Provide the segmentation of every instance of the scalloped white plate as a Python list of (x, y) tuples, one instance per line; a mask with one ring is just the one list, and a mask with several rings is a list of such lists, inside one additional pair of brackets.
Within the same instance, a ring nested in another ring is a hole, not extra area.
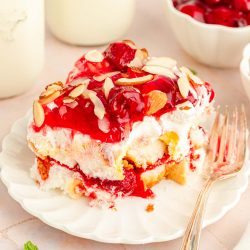
[[(1, 174), (2, 180), (7, 187), (10, 195), (27, 211), (49, 225), (73, 235), (94, 240), (103, 242), (136, 244), (166, 241), (174, 239), (182, 236), (202, 183), (201, 175), (194, 173), (190, 173), (188, 177), (188, 185), (182, 186), (170, 181), (163, 181), (154, 187), (156, 198), (150, 201), (141, 198), (131, 197), (119, 200), (116, 211), (108, 209), (104, 210), (97, 208), (90, 207), (85, 199), (73, 200), (56, 191), (45, 192), (40, 190), (29, 176), (29, 170), (33, 163), (34, 159), (34, 155), (28, 148), (26, 142), (26, 128), (29, 115), (28, 114), (16, 122), (13, 126), (10, 133), (5, 138), (3, 142), (3, 150), (0, 156), (0, 162), (2, 167)], [(214, 185), (209, 198), (205, 217), (204, 226), (208, 225), (217, 221), (238, 202), (242, 194), (247, 187), (248, 183), (249, 168), (250, 162), (247, 160), (242, 170), (237, 177)], [(145, 209), (149, 202), (154, 204), (154, 211), (150, 213), (146, 212)]]

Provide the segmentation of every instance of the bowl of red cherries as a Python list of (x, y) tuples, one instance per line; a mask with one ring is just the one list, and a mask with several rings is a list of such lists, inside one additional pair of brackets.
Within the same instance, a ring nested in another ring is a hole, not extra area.
[(202, 63), (210, 66), (223, 68), (238, 67), (241, 59), (242, 51), (245, 46), (250, 40), (250, 0), (164, 0), (167, 6), (166, 11), (168, 20), (175, 35), (182, 48), (195, 59)]

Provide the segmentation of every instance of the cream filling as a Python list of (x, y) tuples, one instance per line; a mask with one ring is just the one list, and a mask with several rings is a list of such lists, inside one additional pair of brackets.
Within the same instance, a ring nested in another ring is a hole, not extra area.
[(87, 175), (102, 179), (119, 180), (123, 179), (123, 165), (122, 160), (126, 155), (133, 160), (139, 165), (146, 168), (148, 164), (152, 164), (164, 156), (165, 146), (159, 139), (162, 134), (168, 131), (173, 131), (178, 134), (179, 140), (177, 145), (175, 154), (173, 158), (178, 161), (182, 159), (189, 154), (190, 148), (190, 144), (189, 135), (190, 129), (197, 120), (197, 111), (194, 106), (193, 110), (177, 110), (173, 112), (162, 115), (159, 120), (153, 117), (146, 117), (140, 122), (136, 122), (133, 126), (132, 130), (127, 139), (118, 143), (102, 143), (96, 140), (91, 139), (90, 136), (77, 132), (72, 136), (70, 129), (62, 128), (51, 129), (50, 127), (44, 127), (41, 131), (35, 132), (29, 125), (27, 138), (30, 144), (32, 144), (31, 149), (35, 151), (36, 155), (44, 157), (49, 156), (59, 162), (72, 168), (78, 163), (81, 170)]

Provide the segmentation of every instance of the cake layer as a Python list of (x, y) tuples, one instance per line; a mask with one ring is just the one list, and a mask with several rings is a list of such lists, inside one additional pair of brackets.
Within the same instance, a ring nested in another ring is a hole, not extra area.
[(124, 180), (104, 180), (87, 176), (82, 172), (78, 165), (73, 168), (62, 164), (51, 158), (37, 159), (31, 170), (31, 177), (39, 184), (40, 188), (46, 191), (54, 189), (59, 189), (72, 198), (77, 199), (84, 196), (89, 198), (91, 206), (92, 205), (103, 207), (113, 207), (115, 204), (115, 199), (119, 197), (130, 196), (138, 196), (144, 198), (151, 197), (155, 196), (151, 189), (151, 188), (165, 178), (172, 180), (182, 185), (186, 183), (186, 177), (187, 173), (191, 172), (190, 163), (194, 166), (201, 167), (205, 156), (205, 151), (202, 147), (193, 151), (193, 155), (200, 156), (195, 158), (189, 157), (179, 162), (162, 160), (158, 162), (158, 165), (144, 170), (140, 168), (125, 169)]
[[(123, 159), (133, 162), (136, 167), (146, 168), (151, 166), (165, 155), (171, 160), (181, 161), (190, 154), (190, 148), (198, 143), (204, 146), (204, 135), (201, 134), (198, 141), (193, 143), (189, 138), (192, 122), (187, 122), (183, 124), (178, 121), (171, 121), (166, 115), (162, 115), (159, 121), (153, 117), (145, 117), (143, 121), (135, 123), (132, 130), (127, 139), (117, 143), (101, 143), (90, 138), (90, 136), (64, 128), (55, 128), (45, 127), (38, 132), (34, 131), (31, 126), (28, 135), (29, 146), (35, 153), (38, 157), (43, 158), (49, 157), (54, 159), (61, 163), (73, 168), (77, 164), (86, 175), (93, 177), (97, 177), (101, 179), (120, 180), (124, 179), (123, 172)], [(193, 134), (199, 134), (199, 129), (192, 128)]]

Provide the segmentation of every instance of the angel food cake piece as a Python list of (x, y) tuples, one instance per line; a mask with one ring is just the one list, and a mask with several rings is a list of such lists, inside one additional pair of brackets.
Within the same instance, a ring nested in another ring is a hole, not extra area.
[(136, 196), (144, 198), (153, 197), (152, 187), (165, 178), (171, 179), (180, 184), (185, 184), (187, 171), (196, 171), (198, 167), (197, 163), (202, 157), (202, 148), (206, 144), (207, 136), (203, 128), (199, 126), (199, 120), (209, 114), (214, 97), (214, 93), (210, 85), (200, 79), (185, 67), (178, 67), (176, 61), (167, 57), (149, 57), (146, 49), (138, 49), (133, 42), (127, 40), (120, 42), (113, 43), (103, 52), (94, 50), (87, 53), (76, 62), (65, 83), (58, 82), (48, 85), (33, 105), (33, 117), (28, 126), (28, 144), (36, 156), (36, 161), (31, 170), (31, 176), (39, 183), (41, 188), (45, 190), (58, 188), (75, 199), (84, 196), (89, 198), (91, 205), (113, 207), (117, 197)]

